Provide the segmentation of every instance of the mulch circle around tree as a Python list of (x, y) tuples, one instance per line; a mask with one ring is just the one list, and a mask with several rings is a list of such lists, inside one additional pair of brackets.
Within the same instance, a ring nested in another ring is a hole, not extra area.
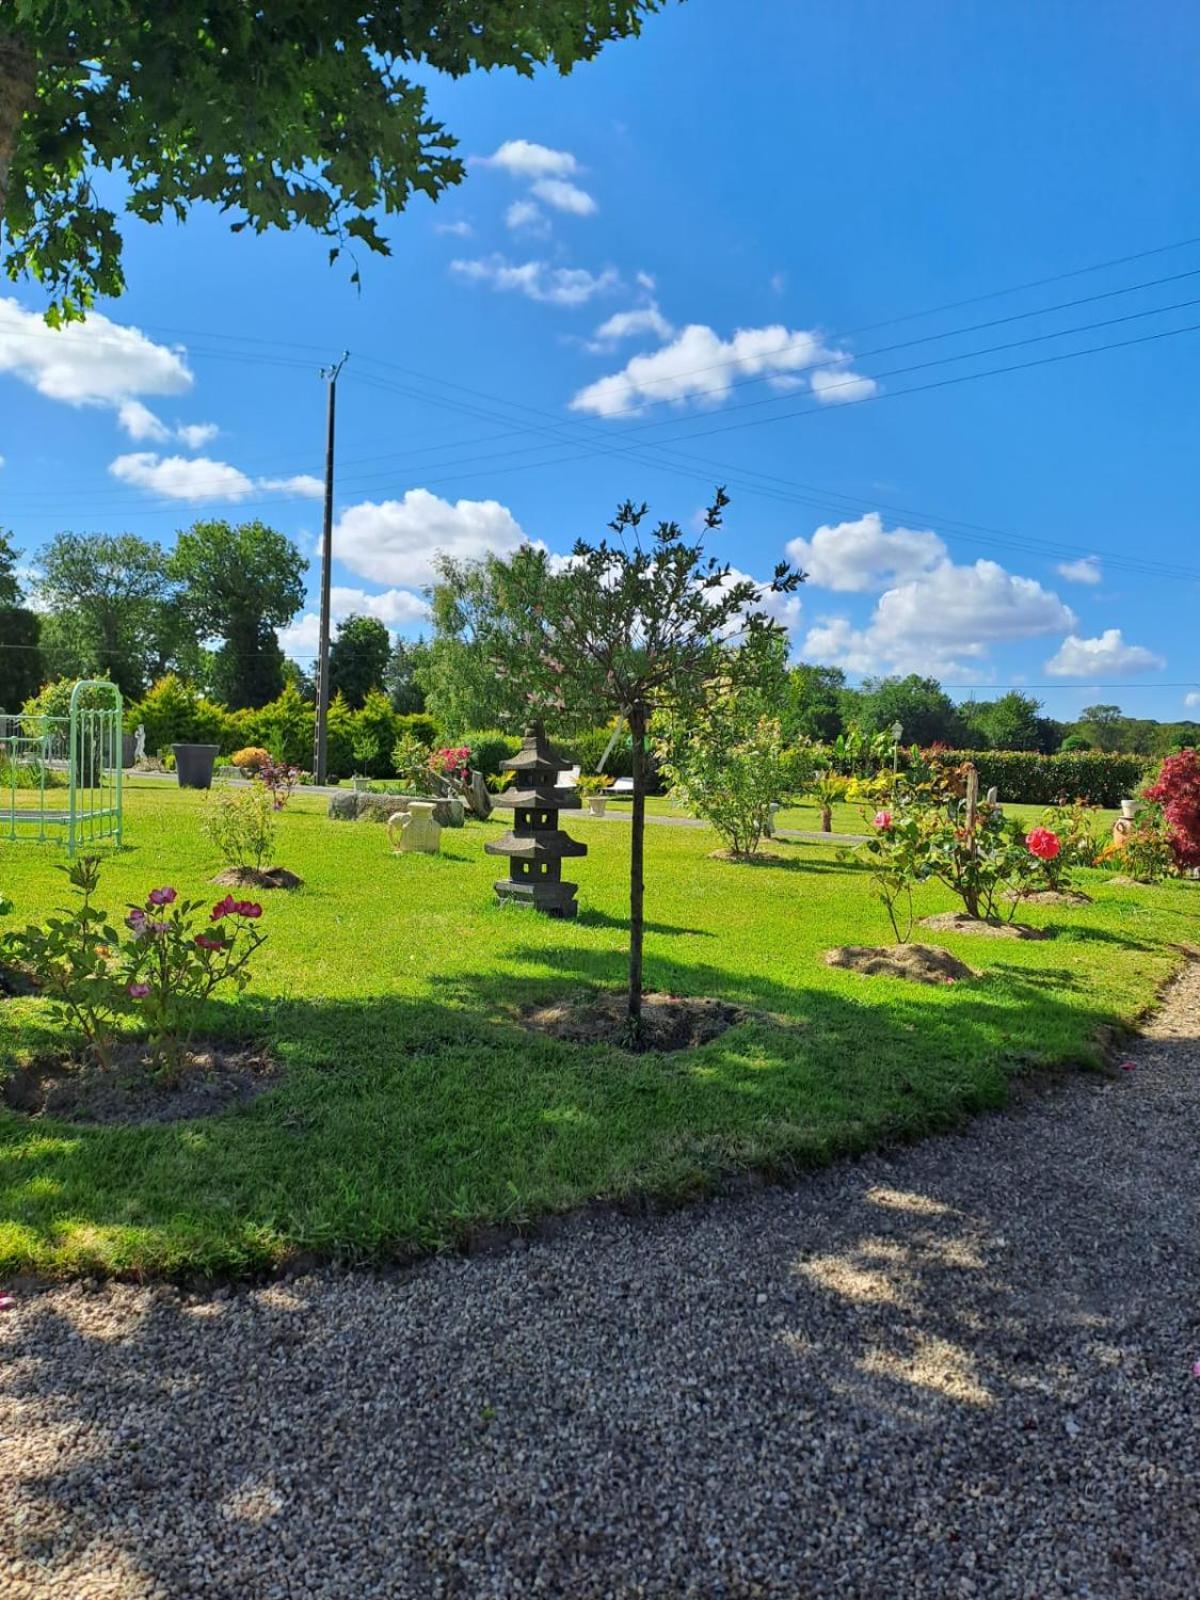
[(1093, 904), (1092, 897), (1081, 891), (1048, 889), (1025, 893), (1012, 891), (1003, 896), (1007, 901), (1025, 903), (1036, 905), (1083, 906)]
[(757, 850), (751, 853), (736, 853), (727, 848), (720, 848), (709, 853), (709, 859), (744, 865), (776, 865), (781, 862), (790, 861), (792, 858), (770, 850)]
[(132, 1125), (161, 1124), (214, 1115), (251, 1100), (278, 1083), (282, 1071), (273, 1059), (258, 1048), (200, 1044), (192, 1050), (177, 1080), (168, 1083), (155, 1073), (142, 1044), (132, 1043), (117, 1049), (112, 1069), (107, 1071), (92, 1062), (47, 1057), (11, 1071), (0, 1089), (4, 1103), (12, 1110), (33, 1117), (45, 1116), (76, 1123)]
[(937, 931), (958, 933), (1021, 940), (1040, 940), (1054, 937), (1054, 930), (1037, 928), (1024, 924), (1013, 922), (988, 921), (971, 917), (964, 912), (951, 911), (921, 918), (921, 926)]
[(276, 866), (265, 869), (245, 867), (235, 867), (224, 870), (212, 880), (216, 884), (229, 887), (251, 887), (265, 890), (272, 889), (290, 890), (302, 886), (303, 880), (291, 870)]
[(844, 946), (826, 951), (823, 958), (826, 965), (854, 971), (869, 976), (889, 976), (934, 985), (942, 985), (979, 977), (978, 973), (944, 948), (917, 943), (879, 947)]
[[(708, 1043), (750, 1015), (744, 1008), (712, 998), (675, 996), (663, 993), (650, 993), (643, 995), (641, 1051), (671, 1052), (695, 1048)], [(525, 1008), (518, 1019), (525, 1027), (566, 1042), (581, 1044), (603, 1043), (626, 1049), (624, 1034), (627, 1022), (627, 1001), (624, 992), (607, 991)]]
[(19, 967), (0, 962), (0, 1000), (28, 996), (37, 992), (37, 985), (31, 975)]

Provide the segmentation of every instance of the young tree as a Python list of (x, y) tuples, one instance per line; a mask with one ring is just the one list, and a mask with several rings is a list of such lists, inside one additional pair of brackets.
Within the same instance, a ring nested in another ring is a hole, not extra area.
[(370, 690), (382, 688), (392, 651), (390, 635), (385, 625), (377, 618), (355, 614), (348, 617), (339, 624), (330, 648), (330, 684), (331, 696), (340, 692), (353, 709), (360, 708)]
[(545, 63), (565, 73), (612, 41), (635, 33), (663, 0), (523, 0), (517, 7), (488, 0), (418, 0), (401, 6), (372, 0), (273, 0), (269, 7), (236, 0), (173, 0), (173, 4), (131, 5), (125, 0), (9, 0), (0, 10), (0, 207), (10, 248), (5, 264), (11, 277), (29, 272), (52, 292), (60, 314), (77, 315), (97, 294), (116, 295), (124, 288), (119, 220), (104, 202), (115, 190), (95, 178), (116, 171), (125, 210), (143, 221), (181, 220), (198, 200), (232, 214), (234, 230), (308, 227), (331, 241), (331, 261), (352, 241), (387, 254), (377, 217), (402, 211), (414, 191), (436, 198), (465, 175), (452, 135), (427, 113), (427, 88), (405, 74), (415, 65), (424, 79), (506, 66), (526, 76)]
[(199, 522), (179, 535), (169, 569), (180, 586), (180, 602), (198, 638), (219, 638), (223, 641), (214, 665), (214, 689), (232, 708), (260, 707), (277, 697), (283, 687), (283, 656), (274, 630), (289, 623), (303, 604), (306, 559), (284, 535), (256, 520), (235, 526), (223, 521)]
[[(762, 589), (705, 553), (704, 536), (720, 527), (728, 496), (719, 488), (697, 540), (687, 540), (677, 522), (660, 522), (644, 542), (640, 532), (648, 507), (625, 502), (610, 525), (613, 540), (576, 541), (570, 562), (553, 571), (547, 551), (525, 547), (492, 568), (503, 620), (486, 640), (494, 668), (518, 687), (533, 714), (601, 721), (615, 713), (626, 719), (632, 740), (633, 778), (630, 872), (630, 939), (627, 1030), (631, 1043), (640, 1039), (643, 980), (644, 846), (647, 731), (652, 712), (669, 702), (678, 716), (698, 707), (723, 660), (722, 649), (736, 635), (752, 647), (779, 630), (761, 607)], [(769, 587), (775, 592), (791, 592), (802, 576), (780, 564)]]
[(42, 683), (43, 665), (40, 647), (41, 620), (36, 613), (23, 607), (24, 594), (16, 572), (17, 556), (9, 536), (0, 529), (0, 712), (15, 713), (38, 689)]
[(110, 676), (126, 697), (137, 697), (147, 685), (151, 641), (162, 608), (170, 593), (166, 556), (160, 546), (132, 535), (62, 533), (55, 536), (38, 554), (39, 598), (60, 626), (54, 640), (65, 655), (75, 655), (72, 670), (94, 676)]

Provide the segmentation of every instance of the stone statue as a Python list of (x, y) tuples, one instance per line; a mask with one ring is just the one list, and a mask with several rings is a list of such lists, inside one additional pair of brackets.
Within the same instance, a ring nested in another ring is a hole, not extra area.
[(141, 764), (146, 759), (146, 732), (143, 724), (139, 724), (134, 733), (134, 764)]
[(432, 854), (439, 854), (441, 828), (436, 819), (434, 801), (409, 801), (407, 811), (398, 812), (389, 818), (387, 825), (389, 839), (397, 853), (418, 852)]

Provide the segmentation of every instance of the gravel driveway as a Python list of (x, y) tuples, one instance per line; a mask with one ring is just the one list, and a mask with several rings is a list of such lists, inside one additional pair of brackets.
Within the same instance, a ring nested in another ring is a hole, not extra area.
[(1073, 1080), (1017, 1109), (900, 1153), (837, 1166), (788, 1190), (762, 1190), (647, 1222), (580, 1219), (531, 1247), (498, 1257), (435, 1261), (404, 1277), (329, 1274), (196, 1300), (162, 1289), (68, 1287), (24, 1297), (0, 1319), (0, 1596), (250, 1600), (482, 1597), (982, 1597), (1191, 1600), (1200, 1588), (1200, 1256), (1196, 1239), (1200, 1188), (1200, 966), (1193, 965), (1131, 1056), (1134, 1070)]

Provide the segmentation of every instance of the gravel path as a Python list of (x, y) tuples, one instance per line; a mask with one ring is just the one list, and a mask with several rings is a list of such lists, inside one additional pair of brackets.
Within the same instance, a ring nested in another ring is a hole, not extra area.
[(1133, 1070), (1075, 1080), (951, 1137), (822, 1172), (790, 1191), (766, 1189), (650, 1221), (577, 1219), (527, 1249), (491, 1258), (437, 1260), (406, 1276), (327, 1274), (200, 1299), (126, 1286), (26, 1294), (0, 1320), (0, 1587), (4, 1599), (363, 1600), (435, 1597), (803, 1597), (1161, 1600), (1196, 1596), (1200, 1525), (1200, 1259), (1196, 1242), (1200, 1185), (1200, 966), (1194, 964), (1131, 1055)]

